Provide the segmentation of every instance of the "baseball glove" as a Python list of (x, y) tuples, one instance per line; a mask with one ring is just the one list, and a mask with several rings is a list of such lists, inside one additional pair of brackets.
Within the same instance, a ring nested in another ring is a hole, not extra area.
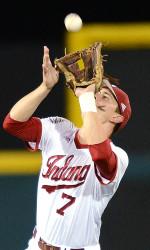
[(94, 44), (89, 47), (73, 53), (66, 54), (65, 56), (58, 59), (55, 59), (54, 63), (56, 68), (59, 72), (64, 74), (66, 81), (66, 86), (70, 88), (75, 92), (76, 88), (79, 87), (86, 87), (94, 83), (96, 87), (96, 92), (99, 90), (102, 82), (103, 74), (103, 58), (101, 53), (102, 43), (96, 42)]

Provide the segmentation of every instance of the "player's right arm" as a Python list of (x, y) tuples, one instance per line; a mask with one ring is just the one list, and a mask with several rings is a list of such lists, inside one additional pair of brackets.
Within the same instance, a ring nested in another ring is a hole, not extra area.
[(22, 98), (14, 105), (10, 111), (10, 117), (15, 120), (18, 121), (23, 122), (28, 120), (33, 114), (42, 101), (46, 98), (49, 93), (58, 81), (59, 76), (58, 72), (52, 65), (49, 55), (49, 50), (45, 45), (44, 49), (43, 62), (42, 68), (43, 66), (43, 80), (39, 87), (38, 87), (33, 91), (28, 94)]
[(3, 123), (3, 128), (9, 133), (25, 141), (32, 141), (39, 142), (41, 134), (41, 120), (34, 117), (31, 117), (39, 105), (49, 93), (57, 82), (58, 82), (58, 73), (52, 65), (52, 64), (49, 57), (49, 49), (46, 47), (44, 47), (43, 63), (42, 68), (43, 66), (43, 80), (39, 87), (22, 98), (12, 107), (9, 113), (5, 118), (4, 122)]

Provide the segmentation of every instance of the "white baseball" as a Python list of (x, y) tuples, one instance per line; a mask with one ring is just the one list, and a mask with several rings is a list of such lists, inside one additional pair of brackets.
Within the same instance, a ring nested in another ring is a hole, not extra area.
[(68, 31), (75, 32), (79, 31), (82, 27), (82, 20), (80, 16), (78, 14), (74, 13), (71, 13), (69, 14), (65, 17), (64, 22), (65, 26)]

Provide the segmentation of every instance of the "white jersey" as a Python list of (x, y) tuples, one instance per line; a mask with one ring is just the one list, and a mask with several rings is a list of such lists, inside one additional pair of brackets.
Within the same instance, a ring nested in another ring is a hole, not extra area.
[[(111, 182), (101, 177), (92, 159), (88, 148), (77, 149), (74, 139), (77, 129), (69, 120), (59, 117), (48, 117), (50, 118), (41, 119), (42, 125), (42, 134), (39, 148), (42, 152), (42, 164), (38, 183), (37, 202), (37, 216), (36, 220), (38, 233), (44, 241), (55, 246), (61, 246), (73, 248), (78, 248), (95, 245), (99, 244), (99, 240), (102, 214), (108, 203), (116, 191), (128, 165), (128, 157), (125, 151), (111, 143), (112, 150), (117, 155), (117, 172), (113, 181)], [(33, 147), (35, 143), (29, 143)]]

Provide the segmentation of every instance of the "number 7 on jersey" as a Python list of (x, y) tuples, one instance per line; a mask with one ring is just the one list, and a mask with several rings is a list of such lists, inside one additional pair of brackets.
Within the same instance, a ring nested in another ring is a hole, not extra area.
[(64, 193), (62, 193), (62, 197), (60, 198), (64, 199), (65, 198), (69, 200), (65, 205), (60, 208), (56, 210), (57, 213), (63, 216), (64, 214), (64, 210), (66, 209), (74, 203), (76, 198)]

